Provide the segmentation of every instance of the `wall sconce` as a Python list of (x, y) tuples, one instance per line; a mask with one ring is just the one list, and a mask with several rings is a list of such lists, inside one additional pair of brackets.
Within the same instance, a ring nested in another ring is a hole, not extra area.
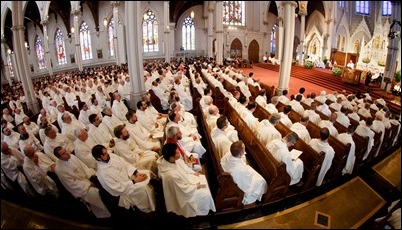
[(7, 52), (9, 56), (12, 52), (11, 49), (8, 49)]
[(192, 10), (190, 14), (190, 17), (193, 19), (195, 15), (194, 11)]
[(72, 26), (70, 32), (71, 30), (71, 34), (74, 34), (75, 30), (74, 26), (73, 28)]
[(105, 27), (107, 27), (108, 21), (106, 17), (103, 19), (103, 23)]
[(28, 52), (29, 55), (30, 53), (30, 48), (27, 42), (25, 42), (25, 47)]

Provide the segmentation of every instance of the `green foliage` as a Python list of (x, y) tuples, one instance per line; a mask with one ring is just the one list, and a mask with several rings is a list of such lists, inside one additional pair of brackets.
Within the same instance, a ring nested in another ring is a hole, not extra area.
[(338, 77), (341, 76), (343, 71), (338, 67), (333, 67), (332, 70), (333, 74)]
[(397, 70), (399, 71), (396, 71), (394, 77), (394, 81), (398, 83), (401, 81), (401, 70)]
[(304, 62), (304, 67), (308, 69), (312, 69), (314, 65), (314, 63), (312, 61), (308, 60)]
[(328, 61), (328, 58), (324, 56), (323, 61), (324, 65), (326, 65)]
[(378, 65), (381, 66), (385, 66), (385, 61), (378, 61)]
[(365, 59), (364, 57), (362, 61), (367, 64), (368, 63), (371, 61), (370, 58), (366, 57)]
[(295, 65), (296, 64), (296, 60), (294, 59), (292, 59), (292, 65)]

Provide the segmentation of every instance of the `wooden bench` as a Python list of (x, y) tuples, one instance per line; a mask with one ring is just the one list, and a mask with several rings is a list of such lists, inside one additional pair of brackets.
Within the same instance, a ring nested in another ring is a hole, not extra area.
[(290, 182), (290, 177), (286, 170), (286, 165), (283, 163), (278, 163), (269, 151), (262, 144), (233, 107), (225, 98), (225, 105), (224, 114), (235, 128), (237, 130), (241, 130), (239, 133), (239, 137), (245, 144), (247, 151), (247, 157), (249, 161), (253, 165), (255, 170), (261, 174), (266, 180), (268, 185), (268, 189), (262, 202), (265, 204), (284, 199), (288, 190)]
[(366, 161), (370, 161), (376, 157), (375, 154), (377, 150), (377, 149), (381, 147), (381, 138), (382, 132), (380, 132), (372, 131), (375, 133), (374, 138), (374, 145), (371, 150), (366, 160)]
[[(213, 168), (213, 172), (208, 172), (208, 179), (210, 186), (211, 192), (214, 197), (215, 204), (217, 212), (235, 212), (241, 210), (243, 207), (242, 201), (244, 196), (244, 192), (240, 189), (234, 181), (230, 173), (224, 171), (220, 163), (220, 159), (217, 153), (218, 153), (212, 140), (210, 134), (210, 130), (208, 126), (204, 115), (201, 110), (197, 110), (197, 118), (199, 118), (199, 126), (206, 140), (208, 149), (209, 157), (211, 163)], [(215, 175), (210, 175), (213, 173)], [(199, 103), (199, 100), (196, 102)]]
[(352, 137), (355, 143), (355, 162), (354, 169), (356, 169), (360, 167), (363, 161), (363, 157), (368, 147), (369, 137), (367, 136), (360, 136), (359, 134), (355, 133), (354, 133)]

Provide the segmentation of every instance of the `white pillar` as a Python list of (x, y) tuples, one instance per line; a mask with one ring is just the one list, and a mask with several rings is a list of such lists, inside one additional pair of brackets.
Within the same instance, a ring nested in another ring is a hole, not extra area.
[[(118, 1), (111, 1), (111, 4), (113, 8), (113, 15), (114, 27), (113, 32), (114, 36), (113, 37), (114, 51), (116, 63), (116, 65), (121, 65), (120, 51), (119, 47), (118, 30), (119, 23), (118, 12), (118, 7), (120, 4), (120, 2)], [(108, 31), (108, 28), (106, 28), (106, 31)]]
[(3, 64), (4, 62), (3, 68), (4, 72), (3, 73), (9, 84), (11, 87), (12, 83), (11, 77), (10, 75), (8, 66), (7, 55), (9, 55), (6, 50), (5, 45), (6, 42), (4, 37), (2, 34), (1, 43), (1, 54), (3, 61), (4, 59)]
[(213, 41), (214, 37), (213, 32), (213, 13), (214, 9), (212, 8), (211, 3), (210, 3), (208, 7), (208, 42), (207, 46), (208, 48), (208, 56), (209, 58), (214, 57), (213, 50)]
[(142, 20), (142, 16), (140, 11), (141, 7), (141, 1), (128, 1), (126, 3), (125, 12), (127, 25), (127, 29), (126, 38), (127, 44), (128, 64), (130, 80), (131, 87), (129, 107), (132, 109), (136, 110), (136, 105), (137, 101), (141, 100), (142, 95), (145, 93), (145, 86), (143, 78), (143, 74), (142, 35), (142, 25), (141, 27)]
[(294, 35), (295, 19), (295, 11), (296, 3), (293, 1), (284, 1), (283, 3), (285, 16), (284, 17), (284, 28), (285, 30), (284, 37), (280, 37), (279, 39), (283, 40), (283, 54), (282, 59), (280, 59), (281, 64), (279, 71), (279, 79), (278, 86), (276, 92), (277, 94), (281, 94), (284, 89), (288, 90), (289, 86), (290, 73), (291, 67), (293, 48)]
[(390, 80), (388, 84), (382, 84), (381, 87), (384, 91), (389, 93), (391, 89), (391, 82), (393, 81), (397, 66), (396, 65), (398, 58), (398, 49), (400, 46), (401, 34), (400, 36), (401, 30), (401, 3), (396, 1), (391, 1), (392, 7), (392, 12), (390, 17), (390, 21), (392, 22), (390, 29), (389, 36), (394, 32), (399, 31), (399, 36), (388, 37), (389, 41), (388, 45), (388, 49), (386, 63), (384, 71), (384, 79), (388, 79)]
[(28, 63), (27, 53), (25, 51), (24, 38), (25, 28), (23, 25), (23, 21), (24, 15), (22, 11), (22, 1), (13, 1), (12, 4), (12, 21), (13, 25), (11, 29), (13, 32), (13, 42), (16, 60), (17, 64), (12, 67), (17, 67), (20, 77), (28, 109), (32, 111), (33, 115), (39, 112), (39, 105), (38, 101), (35, 96), (33, 86), (31, 72)]
[(74, 10), (72, 10), (71, 14), (74, 15), (74, 28), (75, 54), (75, 60), (78, 66), (78, 68), (81, 72), (83, 70), (82, 59), (82, 55), (80, 41), (79, 22), (79, 18), (81, 15), (81, 11), (78, 9)]
[(222, 13), (223, 7), (223, 2), (221, 1), (216, 1), (216, 9), (215, 13), (216, 17), (216, 30), (217, 46), (215, 47), (217, 52), (216, 59), (216, 63), (219, 65), (223, 64), (223, 19), (222, 21), (223, 15), (223, 11)]
[(281, 61), (282, 57), (283, 44), (284, 36), (283, 19), (284, 18), (278, 17), (278, 27), (276, 39), (277, 42), (276, 47), (277, 55), (274, 57), (280, 61)]
[(49, 23), (47, 19), (46, 20), (42, 20), (41, 23), (43, 26), (44, 43), (45, 51), (45, 57), (46, 67), (48, 71), (50, 76), (54, 75), (53, 74), (52, 66), (50, 56), (49, 44), (47, 28), (48, 23)]
[(301, 18), (300, 38), (300, 42), (298, 51), (299, 63), (301, 65), (303, 64), (304, 56), (304, 47), (305, 29), (305, 18), (306, 14), (301, 12), (299, 12), (299, 14)]
[(170, 63), (170, 49), (171, 51), (170, 42), (170, 38), (169, 33), (170, 35), (170, 29), (169, 8), (169, 1), (164, 1), (164, 40), (165, 40), (164, 42), (165, 62)]

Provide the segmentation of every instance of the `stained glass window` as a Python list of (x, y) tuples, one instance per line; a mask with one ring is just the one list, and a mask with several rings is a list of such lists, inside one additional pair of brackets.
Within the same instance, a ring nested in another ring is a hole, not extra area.
[(67, 60), (65, 52), (65, 48), (64, 37), (62, 31), (58, 28), (56, 32), (55, 39), (55, 46), (58, 62), (59, 65), (67, 64)]
[(367, 1), (356, 1), (356, 13), (365, 14), (365, 15), (369, 15), (369, 10), (370, 12), (369, 6), (369, 2)]
[(345, 1), (339, 1), (339, 7), (341, 8), (345, 8)]
[(276, 30), (278, 26), (278, 25), (275, 24), (272, 28), (271, 33), (271, 46), (270, 50), (271, 54), (275, 54), (276, 48)]
[(43, 47), (42, 43), (42, 39), (38, 36), (36, 36), (35, 43), (35, 51), (37, 56), (39, 69), (44, 69), (45, 67), (45, 60)]
[(223, 24), (228, 25), (235, 25), (244, 26), (245, 24), (245, 2), (243, 1), (223, 1)]
[(109, 23), (108, 28), (108, 44), (109, 48), (110, 56), (114, 56), (114, 19), (112, 18)]
[(158, 23), (156, 19), (155, 15), (151, 10), (147, 10), (144, 15), (143, 20), (143, 51), (146, 52), (155, 52), (159, 51), (158, 36)]
[(84, 22), (81, 24), (80, 31), (80, 42), (81, 46), (82, 60), (86, 60), (91, 59), (93, 58), (92, 53), (91, 44), (91, 40), (90, 31), (88, 26), (86, 22)]
[(389, 1), (382, 1), (382, 15), (385, 16), (390, 16), (391, 14), (391, 2)]
[(7, 64), (7, 65), (10, 77), (12, 77), (13, 79), (14, 75), (13, 68), (11, 58), (11, 52), (9, 52), (6, 54)]
[(189, 16), (184, 19), (184, 20), (182, 28), (182, 46), (184, 49), (185, 50), (195, 50), (195, 27), (193, 19), (192, 20)]

